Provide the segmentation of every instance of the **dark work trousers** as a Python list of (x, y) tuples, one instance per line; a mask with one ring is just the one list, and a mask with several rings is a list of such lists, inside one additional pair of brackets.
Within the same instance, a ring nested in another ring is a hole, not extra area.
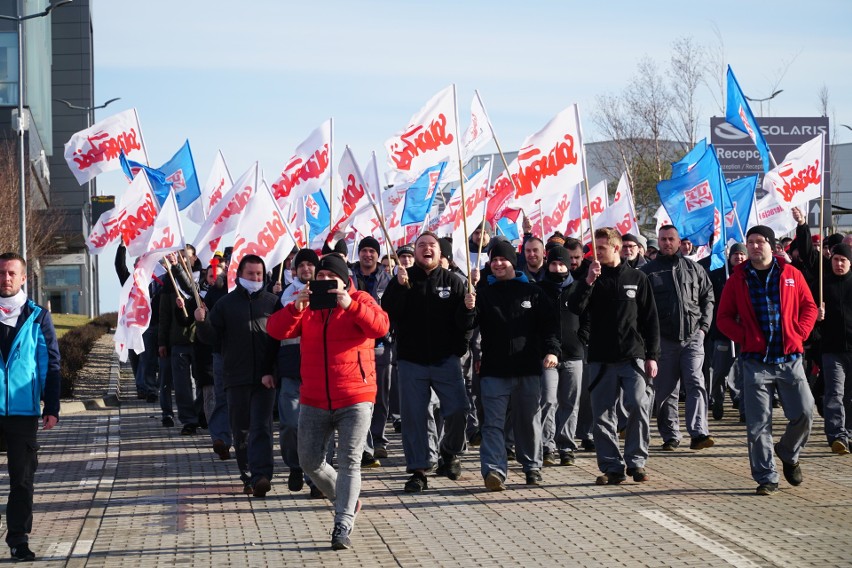
[(34, 478), (38, 463), (37, 456), (37, 433), (39, 421), (39, 416), (1, 416), (0, 421), (0, 434), (6, 442), (10, 489), (6, 512), (7, 531), (6, 542), (11, 548), (28, 541), (28, 534), (32, 531)]
[(263, 476), (272, 481), (274, 460), (273, 453), (273, 407), (276, 401), (276, 390), (259, 384), (233, 386), (226, 388), (232, 435), (241, 481), (254, 484)]

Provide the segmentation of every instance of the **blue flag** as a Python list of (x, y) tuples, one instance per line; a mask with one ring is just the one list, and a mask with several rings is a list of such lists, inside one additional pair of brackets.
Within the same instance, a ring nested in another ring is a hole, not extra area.
[(309, 227), (310, 243), (317, 237), (322, 236), (329, 230), (330, 220), (330, 209), (322, 189), (305, 198), (305, 218)]
[(431, 209), (434, 199), (438, 192), (438, 186), (447, 162), (442, 162), (437, 165), (427, 168), (413, 184), (407, 190), (405, 196), (405, 203), (400, 223), (402, 225), (422, 223)]
[(132, 160), (127, 159), (122, 150), (119, 157), (121, 168), (130, 181), (143, 169), (147, 174), (154, 194), (157, 198), (160, 206), (164, 204), (170, 192), (172, 185), (161, 171), (154, 169)]
[(721, 175), (721, 170), (712, 145), (708, 145), (704, 154), (689, 171), (679, 177), (659, 182), (656, 187), (661, 201), (682, 238), (688, 238), (697, 246), (706, 245), (712, 236), (714, 227), (714, 211), (721, 206), (720, 199), (722, 192), (724, 179)]
[(685, 155), (679, 161), (672, 163), (672, 169), (671, 178), (678, 177), (686, 173), (701, 157), (705, 153), (707, 145), (706, 138), (699, 142)]
[(171, 159), (160, 167), (159, 170), (171, 184), (179, 210), (183, 210), (200, 196), (200, 186), (197, 178), (196, 171), (188, 140), (185, 143)]
[(520, 239), (520, 234), (517, 226), (517, 222), (506, 217), (502, 217), (497, 222), (497, 230), (510, 241), (515, 241)]
[(737, 179), (727, 184), (728, 199), (732, 205), (726, 209), (726, 226), (728, 239), (734, 238), (738, 242), (745, 243), (745, 237), (743, 231), (747, 230), (747, 225), (753, 202), (759, 176), (755, 175)]
[(736, 79), (730, 66), (728, 66), (727, 75), (726, 121), (730, 124), (750, 137), (754, 143), (761, 157), (765, 174), (770, 170), (770, 151), (744, 95)]

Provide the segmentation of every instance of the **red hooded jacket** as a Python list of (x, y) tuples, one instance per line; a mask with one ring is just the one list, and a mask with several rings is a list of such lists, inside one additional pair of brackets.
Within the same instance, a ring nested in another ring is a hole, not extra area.
[[(761, 330), (752, 304), (747, 282), (745, 268), (749, 265), (748, 260), (735, 267), (733, 272), (723, 289), (716, 321), (718, 329), (741, 347), (743, 352), (750, 353), (764, 354), (767, 348), (767, 342)], [(818, 312), (810, 290), (800, 271), (781, 259), (776, 259), (781, 269), (780, 293), (781, 325), (785, 354), (803, 353), (804, 349), (803, 344), (815, 325)]]
[(330, 410), (334, 410), (363, 402), (375, 402), (377, 392), (374, 348), (375, 340), (387, 334), (389, 329), (389, 317), (368, 293), (355, 290), (350, 281), (348, 291), (352, 299), (351, 305), (345, 310), (339, 307), (314, 311), (308, 307), (301, 311), (297, 311), (294, 301), (272, 315), (267, 319), (267, 334), (276, 339), (301, 338), (301, 374), (302, 382), (300, 394), (301, 404)]

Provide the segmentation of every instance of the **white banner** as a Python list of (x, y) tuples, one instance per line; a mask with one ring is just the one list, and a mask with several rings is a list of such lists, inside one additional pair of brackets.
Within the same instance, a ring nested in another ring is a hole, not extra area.
[(98, 254), (113, 241), (120, 237), (124, 243), (130, 256), (139, 256), (146, 251), (150, 234), (158, 213), (157, 200), (153, 193), (147, 174), (140, 172), (129, 185), (117, 206), (102, 214), (93, 227), (86, 241), (90, 254)]
[(241, 215), (246, 208), (256, 189), (258, 174), (258, 165), (256, 161), (213, 207), (204, 223), (193, 241), (197, 249), (197, 255), (203, 266), (208, 265), (214, 254), (220, 247), (222, 237), (236, 228)]
[(607, 208), (603, 212), (595, 221), (595, 229), (603, 227), (613, 227), (617, 229), (621, 235), (628, 233), (638, 236), (640, 234), (638, 224), (635, 217), (632, 196), (632, 194), (626, 174), (622, 174), (612, 204)]
[(823, 156), (824, 134), (821, 134), (787, 154), (785, 160), (765, 175), (763, 182), (763, 189), (776, 197), (775, 201), (787, 210), (804, 204), (811, 200), (820, 198), (822, 194), (822, 180), (824, 169)]
[(324, 185), (330, 177), (331, 163), (332, 123), (330, 118), (312, 132), (305, 141), (296, 148), (295, 152), (271, 186), (274, 197), (282, 210), (286, 210), (292, 201), (306, 197), (314, 193)]
[[(452, 229), (453, 259), (462, 272), (467, 273), (468, 238), (482, 222), (487, 205), (488, 188), (492, 172), (492, 162), (490, 162), (469, 180), (465, 188), (465, 211), (467, 215), (466, 234), (463, 221), (461, 203), (457, 208)], [(482, 268), (487, 257), (484, 252), (481, 258), (474, 258), (474, 262), (480, 266), (472, 265), (472, 268)], [(456, 190), (460, 199), (460, 190)]]
[(366, 183), (349, 146), (346, 146), (338, 167), (338, 173), (342, 182), (341, 199), (339, 211), (332, 220), (332, 228), (330, 232), (330, 238), (342, 238), (336, 233), (344, 233), (348, 230), (353, 213), (364, 204), (369, 202), (366, 193)]
[(199, 198), (192, 202), (187, 211), (188, 218), (199, 225), (203, 224), (209, 215), (211, 210), (223, 197), (226, 191), (233, 186), (233, 181), (224, 159), (221, 149), (217, 153), (206, 182), (201, 189), (201, 194)]
[(82, 185), (103, 172), (120, 169), (119, 157), (122, 150), (128, 159), (148, 165), (148, 161), (136, 110), (130, 109), (107, 118), (87, 129), (75, 133), (64, 146), (64, 157), (69, 167), (80, 185)]
[(478, 91), (475, 91), (471, 102), (470, 121), (468, 128), (461, 134), (461, 145), (462, 161), (467, 162), (478, 151), (494, 139), (490, 122), (483, 104), (479, 95)]

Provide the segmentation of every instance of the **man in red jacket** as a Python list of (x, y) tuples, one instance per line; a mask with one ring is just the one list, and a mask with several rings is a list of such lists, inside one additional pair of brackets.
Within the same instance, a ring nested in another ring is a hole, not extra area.
[[(351, 548), (350, 535), (360, 506), (361, 460), (377, 391), (374, 342), (389, 331), (389, 318), (368, 292), (357, 291), (350, 280), (348, 267), (343, 259), (333, 253), (321, 258), (316, 271), (316, 280), (335, 280), (338, 286), (327, 293), (336, 295), (336, 306), (329, 309), (313, 309), (309, 307), (310, 283), (300, 291), (295, 300), (268, 318), (267, 327), (268, 334), (278, 340), (300, 337), (301, 359), (300, 368), (302, 380), (298, 429), (298, 459), (304, 471), (335, 505), (335, 521), (331, 543), (334, 550)], [(338, 472), (324, 459), (335, 429), (338, 433)]]
[(717, 328), (741, 347), (740, 357), (743, 380), (742, 404), (744, 404), (752, 475), (759, 485), (755, 493), (769, 496), (778, 491), (778, 474), (772, 454), (772, 399), (777, 391), (785, 414), (789, 421), (785, 432), (773, 449), (782, 462), (785, 479), (793, 486), (802, 483), (802, 473), (798, 458), (800, 452), (807, 442), (812, 425), (814, 400), (808, 385), (803, 366), (803, 343), (815, 325), (817, 309), (810, 291), (801, 273), (786, 262), (773, 256), (776, 235), (769, 227), (757, 225), (748, 230), (747, 237), (748, 261), (737, 266), (723, 290), (717, 318)]

